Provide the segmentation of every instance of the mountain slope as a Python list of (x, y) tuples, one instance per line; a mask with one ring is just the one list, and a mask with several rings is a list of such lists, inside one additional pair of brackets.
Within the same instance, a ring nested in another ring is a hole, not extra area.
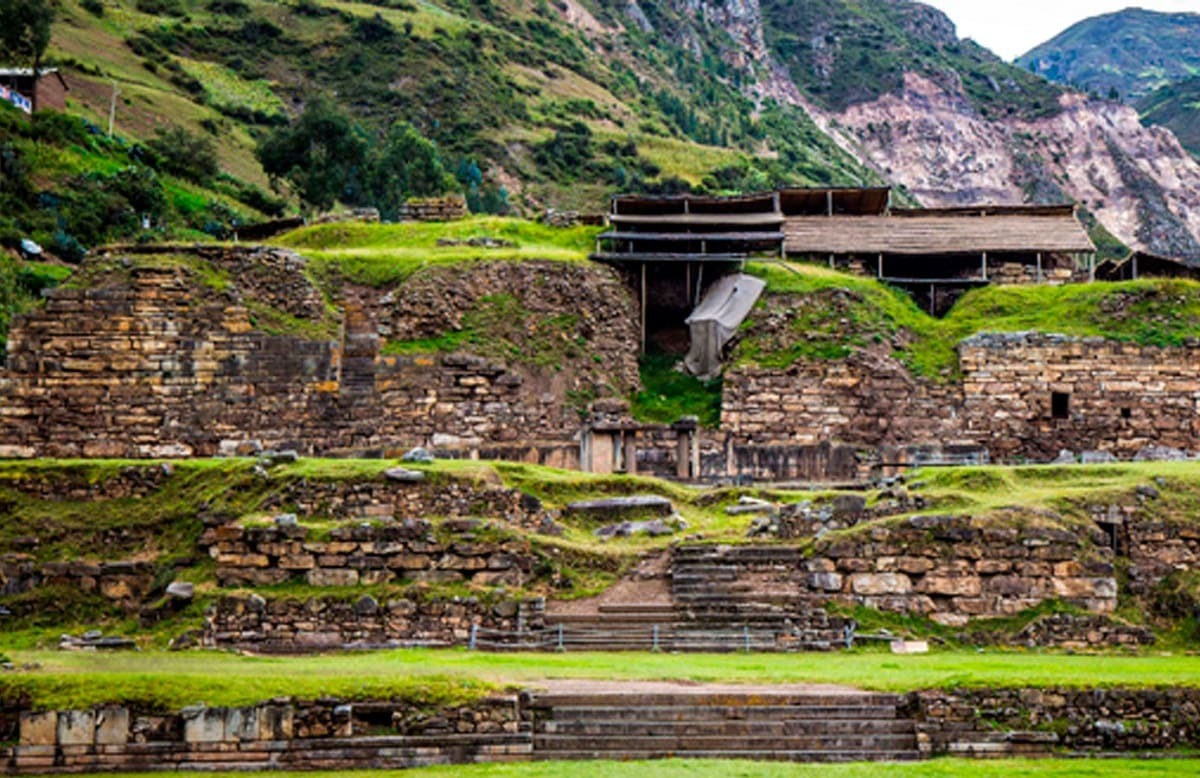
[(1180, 142), (1196, 156), (1200, 158), (1200, 76), (1162, 87), (1136, 102), (1136, 107), (1145, 122), (1169, 128), (1179, 138)]
[(1112, 92), (1131, 103), (1164, 85), (1200, 74), (1200, 13), (1162, 13), (1131, 8), (1119, 12), (1086, 19), (1017, 59), (1018, 64), (1057, 83), (1073, 84), (1106, 96)]

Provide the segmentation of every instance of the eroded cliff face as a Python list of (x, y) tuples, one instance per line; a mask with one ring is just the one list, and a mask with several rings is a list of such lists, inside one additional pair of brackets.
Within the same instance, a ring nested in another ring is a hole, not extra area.
[[(799, 25), (798, 29), (767, 32), (761, 0), (667, 0), (684, 23), (675, 35), (694, 42), (687, 47), (698, 51), (702, 35), (728, 63), (740, 69), (746, 91), (758, 100), (773, 100), (802, 107), (839, 146), (905, 189), (924, 206), (972, 203), (1047, 203), (1073, 199), (1085, 205), (1110, 232), (1132, 247), (1200, 261), (1200, 165), (1167, 129), (1142, 126), (1134, 109), (1068, 92), (1062, 95), (1055, 115), (1039, 118), (984, 116), (968, 93), (961, 74), (950, 68), (933, 68), (923, 75), (907, 70), (892, 93), (839, 110), (821, 107), (818, 97), (855, 28), (844, 23), (822, 35), (822, 20), (810, 18), (816, 11), (799, 9), (774, 19)], [(942, 13), (920, 3), (898, 3), (893, 10), (894, 32), (930, 51), (961, 46), (952, 22)], [(811, 68), (801, 74), (784, 66), (782, 49), (773, 51), (770, 41), (787, 37), (780, 32), (801, 34)], [(988, 82), (996, 92), (1015, 86), (993, 78)], [(720, 30), (705, 34), (705, 24)]]
[(1048, 202), (1069, 198), (1086, 205), (1112, 233), (1133, 247), (1168, 255), (1200, 258), (1200, 166), (1168, 130), (1142, 127), (1134, 110), (1118, 104), (1090, 100), (1079, 94), (1063, 95), (1058, 115), (1035, 120), (988, 121), (980, 117), (962, 96), (909, 72), (902, 92), (825, 117), (827, 125), (836, 121), (871, 163), (893, 181), (904, 186), (926, 206), (987, 202), (1005, 203)]

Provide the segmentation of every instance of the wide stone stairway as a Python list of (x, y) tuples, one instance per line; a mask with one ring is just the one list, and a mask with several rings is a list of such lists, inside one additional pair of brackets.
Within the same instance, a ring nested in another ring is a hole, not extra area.
[(546, 614), (546, 646), (566, 650), (649, 650), (706, 652), (828, 650), (844, 647), (853, 625), (849, 620), (829, 615), (805, 584), (802, 552), (795, 546), (772, 545), (716, 546), (680, 546), (671, 551), (668, 600), (606, 603), (589, 612)]
[(527, 711), (532, 718), (534, 760), (598, 759), (717, 758), (825, 762), (916, 760), (919, 756), (914, 720), (902, 716), (899, 696), (848, 690), (794, 690), (783, 687), (738, 690), (730, 687), (687, 687), (632, 683), (625, 690), (554, 690), (530, 695)]

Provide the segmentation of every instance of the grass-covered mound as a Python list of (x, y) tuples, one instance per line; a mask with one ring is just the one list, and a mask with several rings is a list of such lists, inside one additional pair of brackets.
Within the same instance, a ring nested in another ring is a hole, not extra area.
[[(594, 227), (555, 228), (528, 220), (506, 217), (473, 217), (454, 222), (382, 224), (348, 223), (319, 225), (302, 228), (279, 238), (275, 243), (303, 252), (315, 272), (351, 282), (381, 287), (401, 283), (420, 268), (481, 260), (509, 260), (532, 259), (573, 262), (583, 261), (594, 246), (594, 237), (600, 230)], [(494, 247), (479, 245), (486, 239), (500, 243)]]
[(1100, 337), (1147, 346), (1177, 346), (1200, 335), (1200, 283), (1180, 279), (1061, 285), (989, 286), (966, 293), (944, 318), (938, 319), (919, 309), (906, 293), (875, 281), (810, 264), (754, 265), (750, 270), (767, 280), (769, 292), (743, 327), (742, 339), (734, 354), (735, 364), (781, 369), (801, 360), (843, 359), (855, 349), (885, 349), (918, 375), (940, 381), (957, 378), (957, 343), (977, 333), (1034, 331), (1082, 337)]

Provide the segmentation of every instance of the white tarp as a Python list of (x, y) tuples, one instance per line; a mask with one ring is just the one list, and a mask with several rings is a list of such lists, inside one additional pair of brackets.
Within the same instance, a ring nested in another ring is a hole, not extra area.
[(686, 320), (690, 330), (690, 349), (685, 361), (686, 367), (692, 374), (702, 378), (710, 378), (719, 373), (723, 348), (728, 343), (751, 310), (765, 287), (764, 280), (745, 274), (733, 274), (722, 277), (710, 287), (700, 304)]

